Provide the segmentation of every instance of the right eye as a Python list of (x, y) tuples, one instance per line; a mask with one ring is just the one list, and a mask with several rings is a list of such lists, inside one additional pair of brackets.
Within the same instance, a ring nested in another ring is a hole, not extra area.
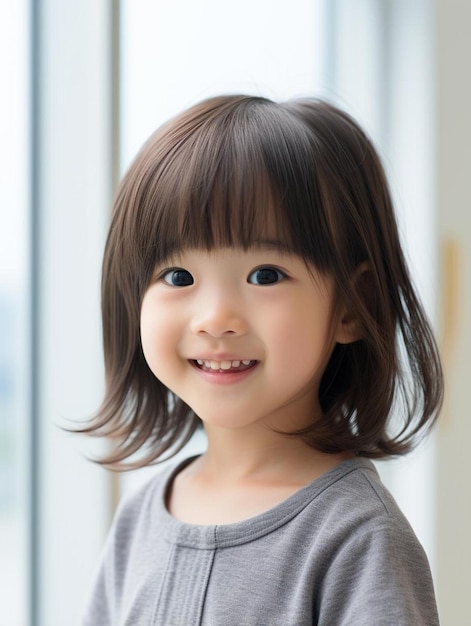
[(162, 280), (169, 285), (177, 287), (185, 287), (193, 284), (194, 280), (191, 274), (186, 270), (179, 268), (174, 268), (164, 272), (161, 276)]

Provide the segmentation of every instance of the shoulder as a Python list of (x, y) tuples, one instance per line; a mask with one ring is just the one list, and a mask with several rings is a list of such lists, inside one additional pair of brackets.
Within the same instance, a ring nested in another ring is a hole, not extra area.
[(105, 626), (117, 623), (121, 608), (126, 596), (126, 579), (133, 570), (133, 560), (140, 559), (145, 543), (145, 538), (153, 524), (155, 516), (162, 515), (165, 508), (164, 501), (165, 488), (176, 464), (165, 470), (159, 472), (136, 489), (122, 498), (115, 514), (94, 579), (84, 615), (84, 624), (99, 624)]
[(188, 463), (190, 459), (179, 460), (171, 463), (163, 469), (156, 469), (155, 474), (146, 480), (140, 485), (127, 493), (122, 497), (117, 508), (113, 522), (113, 526), (121, 528), (137, 523), (140, 518), (144, 518), (150, 515), (160, 513), (165, 509), (165, 500), (167, 488), (173, 477), (178, 471)]
[(156, 470), (156, 474), (134, 490), (122, 497), (115, 514), (108, 538), (108, 554), (111, 550), (114, 554), (115, 567), (121, 563), (124, 568), (132, 548), (140, 538), (147, 536), (151, 529), (155, 530), (158, 526), (162, 526), (163, 520), (166, 516), (165, 497), (168, 484), (180, 466), (188, 461), (179, 461), (171, 464), (163, 470)]
[(165, 492), (166, 484), (170, 473), (168, 469), (162, 471), (156, 470), (155, 474), (123, 495), (122, 495), (115, 514), (113, 524), (124, 526), (134, 521), (138, 518), (142, 511), (148, 509), (152, 502), (159, 498)]
[(382, 483), (372, 463), (364, 460), (359, 460), (339, 470), (319, 496), (316, 508), (322, 518), (320, 534), (317, 549), (323, 553), (324, 575), (318, 598), (318, 611), (326, 623), (345, 624), (358, 623), (361, 615), (366, 621), (361, 623), (422, 625), (438, 624), (432, 579), (426, 555), (413, 530), (391, 495)]
[(326, 478), (324, 487), (312, 503), (312, 515), (315, 515), (322, 549), (330, 563), (334, 564), (348, 554), (350, 558), (357, 558), (364, 562), (365, 558), (373, 559), (386, 559), (393, 563), (402, 554), (407, 556), (410, 564), (415, 557), (419, 561), (426, 561), (425, 553), (412, 528), (390, 493), (383, 484), (374, 465), (366, 459), (356, 459), (341, 465)]
[(355, 527), (366, 524), (391, 525), (399, 524), (410, 528), (409, 524), (392, 496), (382, 482), (373, 463), (366, 459), (359, 458), (343, 463), (325, 476), (317, 497), (318, 503), (322, 503), (322, 508), (326, 516), (338, 517), (344, 521), (347, 527), (353, 523)]

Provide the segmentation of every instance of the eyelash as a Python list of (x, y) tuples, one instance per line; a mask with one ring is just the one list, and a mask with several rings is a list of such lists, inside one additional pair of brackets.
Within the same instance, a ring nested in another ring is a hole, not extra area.
[[(250, 273), (247, 279), (247, 283), (261, 286), (277, 284), (287, 278), (286, 274), (280, 270), (272, 266), (261, 266)], [(173, 268), (169, 268), (160, 274), (158, 280), (161, 280), (170, 286), (177, 287), (184, 287), (192, 285), (194, 283), (194, 279), (191, 274), (191, 273), (183, 268), (175, 267)], [(271, 272), (276, 274), (276, 279), (272, 282), (264, 282), (261, 275), (263, 272), (267, 273)], [(184, 274), (186, 279), (189, 281), (184, 284), (175, 284), (173, 280), (176, 274)], [(261, 282), (255, 282), (255, 280), (251, 280), (252, 276), (259, 274), (258, 279), (263, 281)], [(170, 280), (166, 279), (169, 275), (171, 276)]]
[[(249, 276), (247, 280), (250, 284), (259, 285), (261, 286), (266, 285), (271, 285), (276, 284), (282, 281), (287, 278), (286, 274), (280, 270), (274, 267), (270, 266), (263, 266), (254, 270)], [(268, 272), (266, 271), (275, 273), (277, 276), (277, 280), (273, 282), (269, 282), (261, 283), (253, 282), (250, 278), (256, 274), (264, 272)]]
[[(177, 287), (181, 287), (188, 286), (194, 283), (194, 280), (191, 274), (183, 268), (174, 267), (176, 268), (169, 268), (160, 274), (159, 280), (161, 280), (170, 286)], [(182, 273), (181, 274), (185, 273), (191, 279), (190, 283), (182, 285), (177, 285), (170, 281), (165, 279), (169, 275), (174, 275), (178, 273)]]

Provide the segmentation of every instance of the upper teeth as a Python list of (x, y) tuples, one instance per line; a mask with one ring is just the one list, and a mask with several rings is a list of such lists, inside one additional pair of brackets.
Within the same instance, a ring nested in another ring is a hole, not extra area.
[(208, 368), (215, 370), (227, 370), (231, 368), (239, 367), (241, 363), (244, 365), (248, 365), (252, 362), (249, 360), (235, 360), (231, 361), (227, 360), (221, 361), (209, 360), (205, 360), (197, 359), (197, 363), (200, 365), (204, 365)]

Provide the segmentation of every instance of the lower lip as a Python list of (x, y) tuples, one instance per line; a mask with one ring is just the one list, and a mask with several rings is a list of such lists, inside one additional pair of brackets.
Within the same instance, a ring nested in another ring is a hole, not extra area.
[(252, 366), (247, 369), (240, 371), (208, 370), (204, 370), (198, 367), (197, 365), (190, 361), (192, 366), (204, 380), (213, 384), (225, 385), (238, 383), (250, 376), (258, 366), (258, 361)]

